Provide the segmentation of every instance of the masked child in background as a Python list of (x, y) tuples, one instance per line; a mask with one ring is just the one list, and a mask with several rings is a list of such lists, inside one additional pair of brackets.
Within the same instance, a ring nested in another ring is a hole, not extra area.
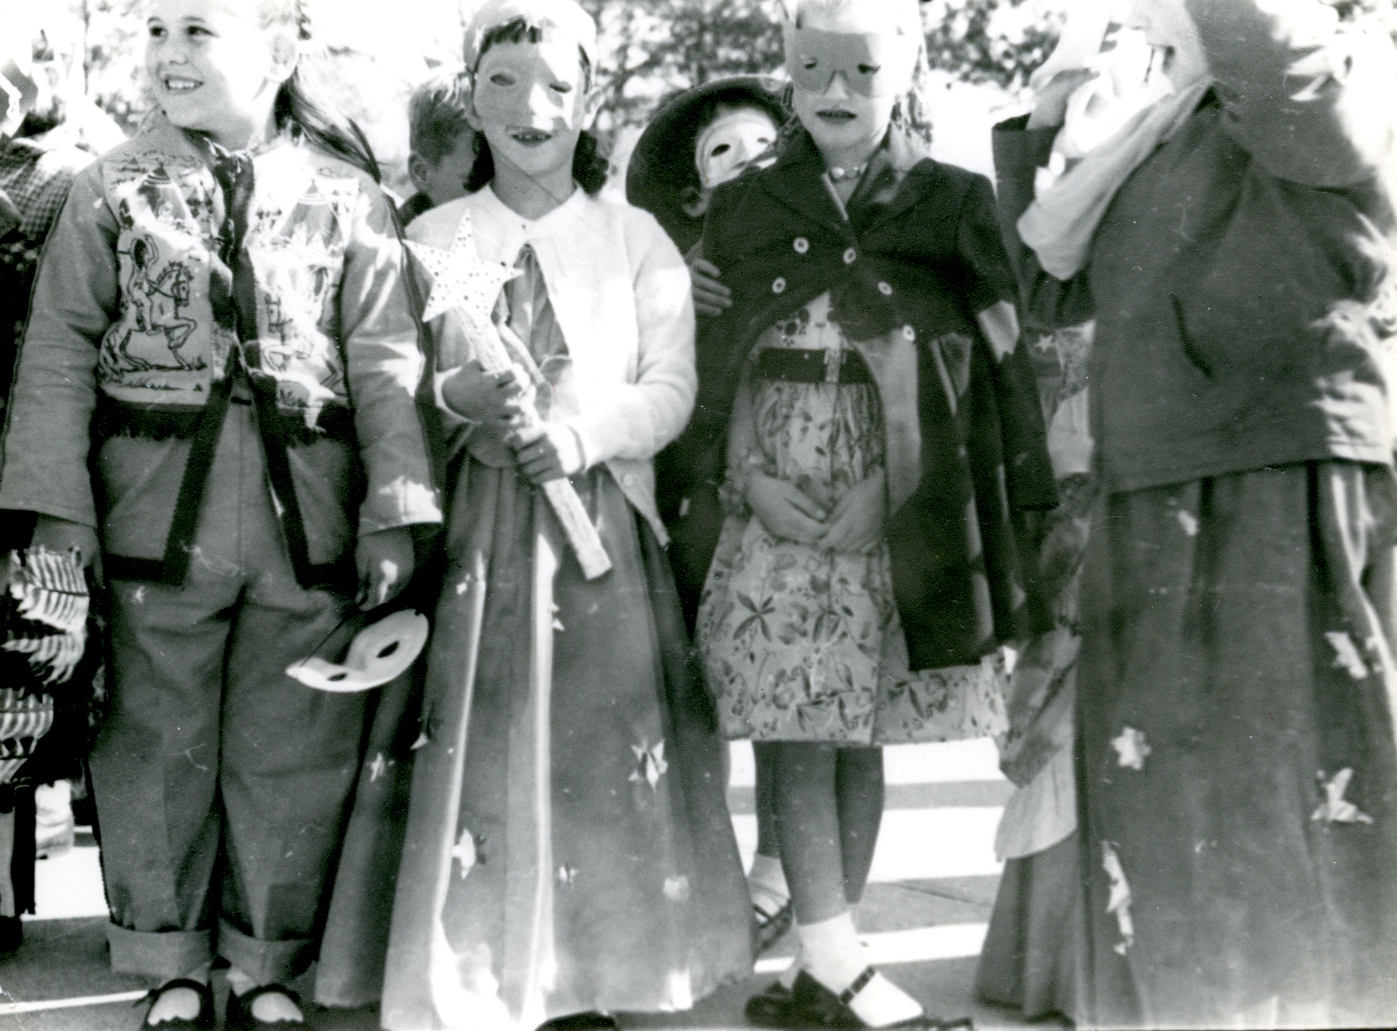
[[(596, 26), (573, 0), (492, 0), (477, 12), (466, 34), (474, 123), (483, 137), (468, 196), (419, 216), (408, 236), (422, 263), (439, 407), (446, 425), (451, 490), (447, 572), (429, 656), (422, 747), (417, 751), (406, 844), (393, 916), (382, 1019), (385, 1028), (534, 1026), (547, 1017), (589, 1011), (681, 1009), (723, 981), (750, 975), (750, 906), (723, 794), (722, 747), (692, 665), (654, 497), (652, 458), (681, 431), (693, 404), (693, 323), (688, 271), (651, 215), (598, 197), (607, 169), (588, 130), (598, 104)], [(595, 524), (613, 568), (587, 579), (539, 486), (567, 476)], [(480, 323), (491, 313), (515, 365), (514, 373), (483, 373)], [(537, 409), (540, 421), (526, 434), (516, 428), (525, 405)]]
[(467, 118), (470, 97), (468, 81), (458, 73), (437, 75), (417, 87), (409, 101), (409, 175), (417, 192), (398, 209), (401, 220), (405, 225), (427, 210), (465, 195), (468, 181), (474, 164), (476, 135)]
[(302, 1019), (296, 999), (283, 985), (313, 959), (324, 885), (360, 762), (366, 696), (316, 693), (284, 675), (290, 662), (347, 641), (356, 590), (372, 605), (390, 599), (415, 565), (408, 526), (441, 519), (413, 395), (423, 366), (401, 278), (402, 251), (372, 157), (358, 132), (308, 94), (298, 67), (310, 25), (296, 0), (235, 4), (214, 0), (152, 0), (147, 9), (147, 68), (160, 110), (142, 133), (79, 175), (44, 253), (3, 444), (0, 507), (40, 513), (33, 541), (63, 551), (76, 545), (89, 563), (100, 554), (111, 589), (112, 707), (90, 761), (100, 820), (113, 969), (159, 979), (147, 1022), (169, 1028), (213, 1028), (209, 969), (216, 954), (231, 963), (228, 1028)]
[[(627, 171), (627, 195), (630, 202), (653, 213), (682, 252), (696, 251), (713, 190), (750, 168), (774, 162), (777, 133), (789, 116), (780, 96), (784, 86), (776, 80), (752, 76), (717, 80), (681, 93), (661, 107), (636, 144)], [(724, 519), (717, 491), (721, 475), (725, 427), (698, 413), (682, 435), (655, 458), (659, 513), (673, 536), (668, 550), (687, 624), (692, 632), (702, 589)], [(790, 928), (792, 917), (789, 892), (781, 866), (771, 807), (771, 778), (765, 754), (756, 760), (755, 787), (758, 842), (748, 878), (757, 929), (757, 952), (765, 951)], [(731, 344), (722, 327), (700, 319), (696, 367), (701, 381), (719, 374)]]
[(748, 1002), (748, 1018), (764, 1026), (933, 1026), (918, 1002), (870, 968), (851, 919), (870, 870), (882, 809), (882, 744), (987, 736), (1005, 728), (996, 646), (1029, 629), (1016, 526), (1024, 509), (1050, 506), (1055, 498), (1031, 367), (1017, 347), (1013, 275), (1001, 245), (992, 190), (984, 178), (925, 158), (929, 132), (917, 88), (924, 72), (919, 9), (913, 0), (876, 4), (806, 0), (786, 25), (786, 53), (798, 123), (775, 164), (717, 190), (709, 209), (701, 251), (732, 289), (732, 307), (718, 320), (732, 345), (723, 375), (700, 384), (700, 412), (729, 414), (724, 491), (730, 509), (699, 612), (697, 640), (727, 737), (752, 737), (774, 766), (776, 826), (802, 948), (797, 974)]

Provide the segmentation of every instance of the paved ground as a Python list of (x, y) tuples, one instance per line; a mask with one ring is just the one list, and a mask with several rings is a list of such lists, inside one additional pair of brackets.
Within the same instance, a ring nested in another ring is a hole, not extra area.
[[(974, 1014), (978, 1029), (1057, 1027), (1052, 1022), (1027, 1024), (1013, 1012), (976, 1003), (972, 990), (974, 971), (1000, 873), (992, 849), (995, 826), (1010, 789), (997, 770), (995, 751), (989, 741), (960, 744), (905, 746), (887, 749), (887, 808), (870, 886), (860, 917), (875, 963), (934, 1012), (946, 1015)], [(90, 835), (80, 835), (77, 848), (38, 864), (38, 917), (25, 920), (25, 946), (14, 956), (0, 961), (0, 1031), (118, 1031), (138, 1028), (143, 1010), (132, 1007), (145, 985), (108, 972), (104, 932), (105, 915), (97, 857)], [(743, 1028), (742, 1003), (786, 963), (791, 952), (788, 939), (763, 958), (753, 981), (721, 991), (687, 1014), (624, 1017), (625, 1028)], [(733, 784), (730, 794), (735, 829), (746, 860), (755, 844), (750, 749), (734, 745)], [(376, 1012), (368, 1011), (317, 1011), (310, 1014), (310, 1031), (370, 1031), (377, 1028)]]

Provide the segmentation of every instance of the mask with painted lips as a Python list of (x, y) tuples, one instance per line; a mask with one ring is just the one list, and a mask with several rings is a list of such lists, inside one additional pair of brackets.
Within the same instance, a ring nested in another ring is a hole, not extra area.
[(826, 90), (837, 73), (843, 72), (850, 90), (868, 97), (884, 97), (904, 92), (914, 73), (920, 42), (915, 36), (891, 32), (869, 33), (836, 32), (798, 27), (789, 22), (785, 26), (786, 68), (794, 83), (802, 89), (818, 94)]
[(538, 44), (498, 44), (484, 54), (475, 75), (473, 98), (475, 113), (483, 125), (507, 128), (517, 141), (524, 144), (545, 142), (551, 134), (581, 130), (586, 85), (581, 81), (579, 55), (576, 45), (543, 42)]

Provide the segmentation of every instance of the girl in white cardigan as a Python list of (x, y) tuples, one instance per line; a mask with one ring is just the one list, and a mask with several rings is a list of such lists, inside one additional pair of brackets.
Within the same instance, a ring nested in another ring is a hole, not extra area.
[[(571, 1012), (680, 1009), (721, 982), (750, 974), (750, 906), (723, 795), (722, 752), (705, 692), (694, 679), (654, 498), (652, 457), (684, 428), (695, 388), (691, 286), (682, 258), (650, 214), (597, 196), (606, 174), (586, 127), (594, 112), (595, 27), (573, 0), (491, 0), (476, 15), (466, 39), (480, 147), (473, 194), (420, 216), (409, 234), (421, 264), (451, 493), (447, 569), (429, 661), (426, 709), (415, 762), (408, 831), (395, 904), (382, 1018), (386, 1028), (524, 1026)], [(469, 317), (451, 303), (498, 288), (462, 278), (488, 267), (509, 273), (492, 320), (514, 347), (515, 372), (487, 375), (477, 360)], [(539, 486), (566, 475), (596, 526), (613, 568), (589, 581)], [(541, 421), (521, 431), (524, 407), (536, 407)]]

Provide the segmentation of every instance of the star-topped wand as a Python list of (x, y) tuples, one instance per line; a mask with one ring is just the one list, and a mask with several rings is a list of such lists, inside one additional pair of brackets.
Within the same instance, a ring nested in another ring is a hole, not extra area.
[[(454, 313), (483, 370), (492, 374), (512, 370), (527, 380), (529, 374), (517, 365), (509, 353), (491, 316), (504, 283), (518, 275), (516, 270), (503, 263), (486, 261), (479, 256), (469, 214), (464, 211), (450, 250), (446, 250), (407, 240), (407, 247), (433, 280), (422, 321), (428, 322), (448, 312)], [(595, 579), (609, 570), (612, 565), (583, 503), (566, 476), (543, 483), (543, 489), (568, 538), (587, 580)], [(528, 404), (524, 414), (528, 428), (539, 423), (538, 411)]]

